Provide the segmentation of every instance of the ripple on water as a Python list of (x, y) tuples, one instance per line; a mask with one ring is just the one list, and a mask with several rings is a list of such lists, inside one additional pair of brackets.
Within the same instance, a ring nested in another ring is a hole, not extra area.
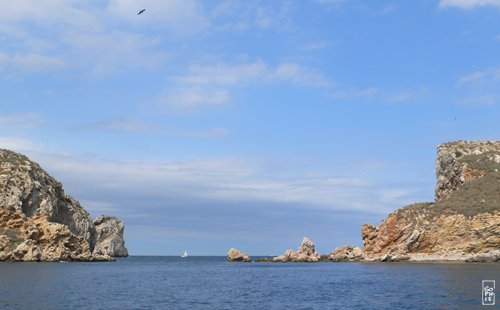
[(176, 257), (132, 257), (112, 263), (23, 264), (0, 263), (0, 309), (235, 309), (328, 309), (332, 308), (409, 309), (456, 308), (469, 309), (480, 305), (481, 280), (486, 279), (500, 279), (498, 264), (379, 264), (348, 263), (288, 264), (258, 263), (239, 264), (226, 262), (224, 257), (190, 257), (187, 261)]

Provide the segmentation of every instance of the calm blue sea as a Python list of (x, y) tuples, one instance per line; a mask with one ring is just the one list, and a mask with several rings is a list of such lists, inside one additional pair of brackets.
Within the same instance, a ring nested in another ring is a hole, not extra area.
[(227, 263), (224, 257), (191, 257), (184, 259), (177, 257), (130, 257), (121, 259), (114, 263), (0, 263), (0, 309), (475, 309), (497, 309), (498, 305), (491, 307), (481, 306), (482, 280), (497, 280), (496, 296), (499, 296), (500, 264), (418, 264), (398, 263), (394, 264), (376, 263), (289, 263), (285, 264), (265, 263)]

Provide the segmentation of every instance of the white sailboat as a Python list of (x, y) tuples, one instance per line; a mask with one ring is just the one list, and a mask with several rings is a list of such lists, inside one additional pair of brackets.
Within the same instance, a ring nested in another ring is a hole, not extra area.
[(188, 257), (188, 254), (186, 250), (185, 250), (183, 254), (182, 253), (181, 258), (185, 258)]

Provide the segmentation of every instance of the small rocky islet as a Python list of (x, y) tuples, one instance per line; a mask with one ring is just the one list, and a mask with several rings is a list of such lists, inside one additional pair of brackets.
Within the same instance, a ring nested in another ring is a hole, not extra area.
[[(399, 209), (393, 212), (377, 226), (365, 223), (361, 229), (361, 237), (363, 241), (363, 247), (349, 246), (339, 246), (330, 253), (320, 256), (315, 250), (313, 242), (305, 237), (297, 252), (288, 249), (283, 255), (271, 258), (258, 258), (256, 262), (397, 262), (401, 261), (418, 262), (500, 262), (500, 141), (458, 141), (439, 145), (437, 150), (436, 171), (437, 180), (434, 202), (413, 204)], [(228, 252), (227, 261), (242, 261), (234, 259)], [(248, 255), (246, 261), (253, 261)], [(236, 248), (233, 252), (240, 252)]]
[(114, 257), (123, 257), (129, 255), (123, 238), (124, 224), (119, 218), (108, 216), (98, 216), (94, 222), (87, 211), (81, 206), (79, 202), (64, 192), (62, 184), (53, 178), (36, 163), (21, 154), (7, 150), (0, 149), (0, 261), (112, 261)]

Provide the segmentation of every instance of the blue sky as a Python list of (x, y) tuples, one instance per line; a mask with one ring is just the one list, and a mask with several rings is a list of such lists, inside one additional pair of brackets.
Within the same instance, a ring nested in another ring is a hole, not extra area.
[(27, 154), (63, 183), (67, 193), (79, 200), (93, 215), (112, 214), (126, 222), (126, 242), (131, 254), (179, 255), (186, 247), (193, 255), (223, 255), (233, 245), (254, 255), (275, 254), (297, 247), (303, 236), (309, 236), (323, 254), (343, 244), (361, 245), (360, 225), (367, 222), (377, 224), (389, 211), (410, 203), (433, 200), (435, 152), (438, 144), (454, 140), (498, 139), (500, 107), (500, 0), (365, 1), (341, 0), (270, 1), (119, 0), (93, 1), (74, 0), (20, 0), (3, 3), (0, 13), (0, 146)]

